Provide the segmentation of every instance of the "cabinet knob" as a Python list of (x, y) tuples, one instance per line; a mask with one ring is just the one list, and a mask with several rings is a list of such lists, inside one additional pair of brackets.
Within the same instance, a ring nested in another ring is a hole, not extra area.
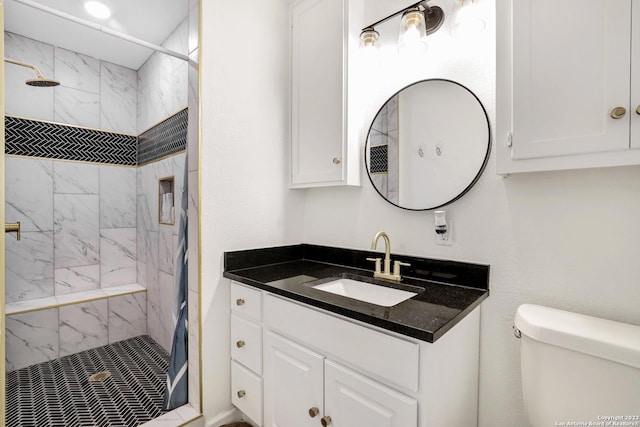
[(237, 392), (238, 399), (239, 398), (243, 398), (246, 394), (247, 393), (243, 390), (241, 390)]
[(319, 413), (319, 408), (315, 407), (311, 407), (308, 412), (310, 417), (312, 418), (316, 417)]
[(245, 346), (245, 342), (246, 341), (240, 340), (236, 342), (237, 347), (240, 348), (244, 347)]
[(329, 416), (325, 416), (321, 418), (321, 423), (323, 427), (326, 427), (330, 425), (331, 423), (331, 417)]
[(241, 298), (239, 298), (236, 300), (236, 304), (239, 306), (243, 305), (245, 302), (245, 300)]
[(333, 159), (333, 163), (337, 165), (341, 163), (341, 159), (338, 157), (334, 157)]
[(638, 105), (638, 107), (636, 108), (636, 112), (639, 116), (640, 114), (640, 105)]
[(610, 117), (614, 119), (619, 119), (625, 116), (626, 112), (626, 109), (623, 107), (615, 107), (612, 111), (611, 109)]

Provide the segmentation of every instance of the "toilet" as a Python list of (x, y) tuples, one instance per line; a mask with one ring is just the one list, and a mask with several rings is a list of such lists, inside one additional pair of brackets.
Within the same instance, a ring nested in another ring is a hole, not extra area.
[(640, 426), (640, 339), (640, 326), (632, 325), (532, 304), (525, 304), (518, 307), (514, 321), (514, 334), (520, 339), (522, 387), (524, 404), (531, 427), (541, 427), (575, 425), (604, 426), (619, 425)]

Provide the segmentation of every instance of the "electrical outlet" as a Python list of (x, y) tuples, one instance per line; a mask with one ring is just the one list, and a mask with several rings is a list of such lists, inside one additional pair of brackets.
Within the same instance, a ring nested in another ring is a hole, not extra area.
[(435, 241), (437, 245), (453, 245), (453, 222), (448, 220), (446, 224), (447, 228), (445, 233), (435, 233)]

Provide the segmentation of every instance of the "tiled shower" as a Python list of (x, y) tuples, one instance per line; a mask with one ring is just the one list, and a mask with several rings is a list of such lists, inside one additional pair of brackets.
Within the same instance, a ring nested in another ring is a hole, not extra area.
[[(44, 73), (61, 81), (60, 87), (32, 89), (24, 85), (23, 70), (6, 66), (5, 91), (7, 124), (6, 193), (6, 217), (8, 222), (21, 221), (21, 241), (8, 235), (6, 240), (7, 366), (8, 371), (147, 333), (169, 352), (171, 346), (173, 298), (173, 260), (178, 231), (175, 225), (158, 224), (158, 178), (174, 177), (174, 200), (180, 201), (184, 178), (187, 117), (187, 63), (155, 54), (137, 71), (12, 34), (5, 33), (5, 56), (36, 64)], [(188, 30), (186, 19), (165, 43), (167, 47), (187, 54)], [(139, 141), (156, 146), (154, 153), (140, 156)], [(10, 152), (14, 140), (21, 141), (15, 152)]]

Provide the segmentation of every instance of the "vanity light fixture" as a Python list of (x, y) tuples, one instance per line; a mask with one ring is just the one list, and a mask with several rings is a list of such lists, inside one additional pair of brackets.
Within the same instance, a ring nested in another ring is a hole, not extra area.
[(375, 29), (376, 26), (398, 15), (402, 14), (399, 38), (399, 51), (422, 51), (426, 49), (426, 36), (435, 32), (441, 27), (444, 20), (444, 12), (439, 6), (428, 6), (428, 0), (423, 0), (398, 11), (364, 28), (360, 35), (360, 43), (361, 47), (368, 48), (374, 47), (379, 37), (379, 33)]

